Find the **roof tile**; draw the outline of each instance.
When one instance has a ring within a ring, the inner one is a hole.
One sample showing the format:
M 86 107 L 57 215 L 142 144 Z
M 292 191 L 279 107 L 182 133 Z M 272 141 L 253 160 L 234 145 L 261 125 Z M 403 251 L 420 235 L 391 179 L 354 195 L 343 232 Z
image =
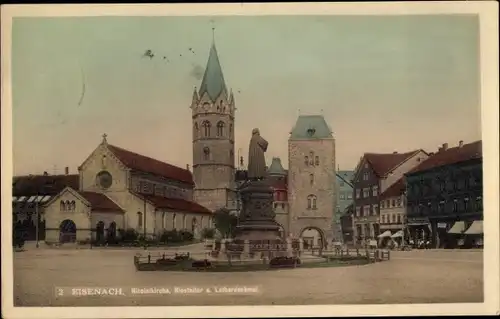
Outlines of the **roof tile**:
M 412 174 L 414 173 L 432 169 L 437 167 L 454 164 L 474 159 L 482 158 L 482 140 L 470 143 L 440 151 L 432 155 L 416 167 L 406 174 Z
M 390 171 L 403 162 L 421 150 L 416 150 L 411 152 L 401 153 L 388 153 L 384 154 L 372 153 L 365 153 L 364 157 L 369 163 L 376 174 L 381 177 L 387 175 Z
M 105 195 L 101 193 L 82 191 L 83 192 L 78 192 L 81 196 L 85 198 L 91 205 L 92 210 L 104 211 L 107 212 L 111 211 L 116 212 L 124 212 L 120 207 L 109 198 Z
M 79 174 L 73 174 L 71 175 L 40 175 L 18 176 L 13 176 L 13 196 L 22 196 L 45 195 L 54 196 L 61 192 L 64 188 L 69 187 L 75 189 L 79 189 Z
M 406 188 L 404 181 L 404 178 L 401 178 L 398 180 L 388 188 L 380 195 L 380 199 L 388 199 L 386 198 L 401 196 L 404 192 Z
M 113 145 L 108 144 L 108 149 L 126 166 L 134 170 L 149 173 L 192 185 L 194 185 L 193 177 L 190 171 L 146 156 L 135 153 Z

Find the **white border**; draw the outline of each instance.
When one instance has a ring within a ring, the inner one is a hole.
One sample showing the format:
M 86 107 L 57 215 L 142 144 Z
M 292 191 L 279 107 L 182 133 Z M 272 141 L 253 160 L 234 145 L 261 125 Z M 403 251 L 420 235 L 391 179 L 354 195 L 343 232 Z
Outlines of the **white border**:
M 30 5 L 2 6 L 1 18 L 2 44 L 1 66 L 2 86 L 1 133 L 2 145 L 2 182 L 1 186 L 2 204 L 2 308 L 6 318 L 72 318 L 93 317 L 97 318 L 172 317 L 182 318 L 187 317 L 276 317 L 299 316 L 420 315 L 440 314 L 455 315 L 498 313 L 500 307 L 499 296 L 499 231 L 500 227 L 499 212 L 499 162 L 498 53 L 498 4 L 494 1 L 481 1 L 457 2 L 453 1 L 433 2 L 368 3 L 300 3 L 206 4 L 81 5 Z M 237 306 L 189 307 L 83 307 L 79 308 L 61 307 L 13 307 L 13 295 L 11 219 L 12 177 L 12 142 L 11 49 L 12 18 L 23 16 L 105 16 L 230 15 L 381 15 L 421 14 L 452 14 L 478 14 L 480 19 L 481 45 L 481 90 L 484 187 L 485 232 L 484 303 L 466 304 L 361 305 L 295 306 Z

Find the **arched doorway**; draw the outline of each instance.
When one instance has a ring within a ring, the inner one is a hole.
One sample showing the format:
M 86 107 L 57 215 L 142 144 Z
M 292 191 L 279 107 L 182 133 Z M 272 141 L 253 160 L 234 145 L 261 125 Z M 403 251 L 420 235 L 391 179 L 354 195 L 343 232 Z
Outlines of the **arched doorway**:
M 96 242 L 100 243 L 100 242 L 104 241 L 104 222 L 100 221 L 96 224 Z
M 107 233 L 107 241 L 110 242 L 115 242 L 116 240 L 116 224 L 113 220 L 113 222 L 111 222 L 108 228 Z
M 327 244 L 323 231 L 316 227 L 305 227 L 301 232 L 299 237 L 303 239 L 304 249 L 320 248 L 324 248 L 328 245 Z
M 67 220 L 62 221 L 59 228 L 60 228 L 60 235 L 59 239 L 61 243 L 71 242 L 75 242 L 76 240 L 76 224 L 71 220 L 67 219 Z

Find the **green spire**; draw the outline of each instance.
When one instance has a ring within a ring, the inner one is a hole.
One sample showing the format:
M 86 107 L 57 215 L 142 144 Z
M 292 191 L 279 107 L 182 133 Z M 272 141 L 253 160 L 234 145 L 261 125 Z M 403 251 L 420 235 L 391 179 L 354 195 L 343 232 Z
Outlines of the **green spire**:
M 222 70 L 215 45 L 214 40 L 211 47 L 207 64 L 199 92 L 200 98 L 206 91 L 213 102 L 219 97 L 222 92 L 227 92 L 226 86 Z

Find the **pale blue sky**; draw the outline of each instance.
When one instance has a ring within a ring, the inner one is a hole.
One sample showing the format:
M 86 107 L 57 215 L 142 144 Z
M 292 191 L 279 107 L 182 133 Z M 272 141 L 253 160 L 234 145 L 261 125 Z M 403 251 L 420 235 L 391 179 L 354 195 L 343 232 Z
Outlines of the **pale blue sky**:
M 280 156 L 287 166 L 287 138 L 298 114 L 324 114 L 334 133 L 337 146 L 337 161 L 342 169 L 353 169 L 363 152 L 390 152 L 421 148 L 434 152 L 440 144 L 447 142 L 452 146 L 462 140 L 469 142 L 480 138 L 479 57 L 479 34 L 478 17 L 473 15 L 436 15 L 432 16 L 287 16 L 223 17 L 93 17 L 15 18 L 13 24 L 12 68 L 13 76 L 13 104 L 14 174 L 52 172 L 55 165 L 60 173 L 66 165 L 73 172 L 99 143 L 104 132 L 112 144 L 184 167 L 192 162 L 190 105 L 193 89 L 202 82 L 196 71 L 205 67 L 212 38 L 211 19 L 215 21 L 217 47 L 227 86 L 234 90 L 236 102 L 236 146 L 245 157 L 252 127 L 259 127 L 263 136 L 270 141 L 267 157 Z M 78 107 L 82 86 L 82 68 L 87 89 L 82 103 Z M 149 48 L 157 55 L 151 60 L 140 56 Z

